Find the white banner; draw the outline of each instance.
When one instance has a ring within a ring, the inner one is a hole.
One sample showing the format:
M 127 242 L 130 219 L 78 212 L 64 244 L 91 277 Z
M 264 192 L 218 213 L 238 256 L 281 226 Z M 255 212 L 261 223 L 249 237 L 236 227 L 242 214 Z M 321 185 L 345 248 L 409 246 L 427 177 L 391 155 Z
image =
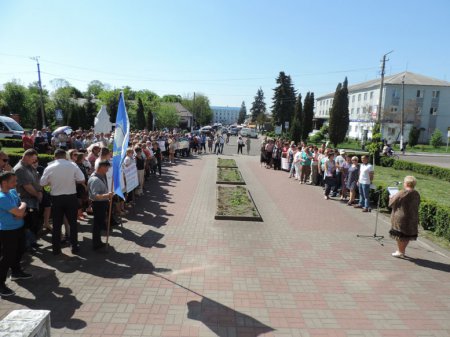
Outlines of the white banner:
M 279 126 L 276 125 L 275 128 L 275 134 L 280 135 L 281 135 L 282 131 L 282 127 L 281 125 Z
M 132 165 L 123 168 L 123 171 L 125 176 L 126 188 L 126 192 L 128 193 L 135 189 L 139 185 L 138 181 L 137 166 L 132 164 Z
M 159 146 L 161 150 L 161 152 L 165 152 L 166 150 L 165 141 L 158 141 Z

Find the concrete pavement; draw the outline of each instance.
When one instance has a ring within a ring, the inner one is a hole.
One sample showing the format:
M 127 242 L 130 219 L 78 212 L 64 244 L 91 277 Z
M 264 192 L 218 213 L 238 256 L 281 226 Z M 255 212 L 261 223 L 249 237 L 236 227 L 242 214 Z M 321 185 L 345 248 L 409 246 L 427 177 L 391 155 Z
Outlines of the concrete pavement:
M 134 213 L 130 214 L 123 228 L 115 229 L 110 241 L 113 248 L 106 253 L 90 252 L 90 227 L 86 224 L 81 225 L 83 241 L 81 257 L 74 257 L 66 249 L 64 258 L 53 257 L 46 246 L 31 258 L 29 270 L 35 275 L 35 279 L 21 281 L 20 286 L 11 283 L 18 296 L 0 301 L 0 317 L 5 316 L 10 310 L 25 307 L 52 309 L 52 336 L 353 336 L 435 336 L 443 337 L 450 336 L 450 260 L 415 241 L 408 249 L 409 259 L 395 259 L 390 256 L 396 243 L 387 238 L 382 246 L 373 239 L 357 238 L 356 234 L 373 234 L 374 214 L 363 213 L 333 200 L 323 200 L 321 188 L 295 183 L 284 173 L 260 167 L 258 156 L 234 156 L 265 222 L 214 221 L 216 188 L 216 155 L 204 155 L 181 161 L 166 170 L 167 174 L 161 181 L 150 182 Z M 388 224 L 380 222 L 379 234 L 387 235 Z

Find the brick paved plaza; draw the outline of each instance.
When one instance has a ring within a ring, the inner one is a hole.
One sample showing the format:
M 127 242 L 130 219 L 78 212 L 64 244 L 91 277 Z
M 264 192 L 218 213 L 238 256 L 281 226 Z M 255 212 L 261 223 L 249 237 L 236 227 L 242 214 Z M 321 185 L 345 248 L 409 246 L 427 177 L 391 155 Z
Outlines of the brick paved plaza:
M 111 247 L 108 252 L 95 253 L 90 250 L 90 224 L 81 223 L 81 255 L 74 257 L 66 247 L 62 257 L 53 257 L 48 243 L 34 255 L 28 258 L 28 271 L 34 274 L 34 279 L 8 283 L 18 296 L 0 300 L 0 318 L 15 308 L 51 309 L 52 336 L 222 336 L 290 336 L 441 337 L 450 336 L 450 261 L 448 252 L 440 252 L 422 242 L 415 242 L 407 249 L 409 259 L 396 259 L 390 256 L 396 243 L 387 237 L 383 246 L 371 238 L 357 238 L 356 234 L 372 234 L 376 214 L 363 214 L 334 200 L 324 201 L 321 188 L 294 183 L 285 173 L 260 168 L 258 156 L 234 156 L 265 222 L 214 221 L 216 199 L 216 155 L 206 155 L 178 161 L 176 166 L 166 168 L 162 180 L 154 179 L 147 184 L 146 192 L 122 228 L 115 228 L 110 239 Z M 380 221 L 379 233 L 387 236 L 388 224 L 383 216 Z

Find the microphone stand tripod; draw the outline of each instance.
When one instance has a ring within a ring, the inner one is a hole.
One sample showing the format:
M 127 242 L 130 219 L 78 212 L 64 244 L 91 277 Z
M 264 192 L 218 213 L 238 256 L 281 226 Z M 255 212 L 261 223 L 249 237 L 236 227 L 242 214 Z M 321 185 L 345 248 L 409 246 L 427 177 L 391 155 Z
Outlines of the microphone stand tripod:
M 379 212 L 381 196 L 383 190 L 381 189 L 378 191 L 375 190 L 375 193 L 378 193 L 378 197 L 376 213 L 375 226 L 373 235 L 363 235 L 357 234 L 357 237 L 360 238 L 372 238 L 376 240 L 381 246 L 385 246 L 384 245 L 382 241 L 384 238 L 385 237 L 381 235 L 377 235 L 377 231 Z

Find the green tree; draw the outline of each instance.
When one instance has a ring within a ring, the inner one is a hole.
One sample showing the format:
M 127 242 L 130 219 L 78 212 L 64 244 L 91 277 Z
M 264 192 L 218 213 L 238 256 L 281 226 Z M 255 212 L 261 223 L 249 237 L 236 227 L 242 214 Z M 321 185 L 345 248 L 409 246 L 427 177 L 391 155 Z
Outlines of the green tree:
M 414 126 L 410 131 L 409 133 L 408 140 L 408 144 L 411 148 L 412 147 L 418 144 L 419 139 L 420 135 L 420 129 Z
M 209 98 L 201 93 L 199 93 L 194 96 L 187 96 L 183 98 L 181 104 L 193 114 L 194 118 L 194 123 L 199 126 L 200 125 L 207 125 L 211 123 L 212 117 L 212 111 L 210 105 Z
M 86 99 L 87 99 L 84 105 L 85 113 L 85 124 L 81 126 L 86 129 L 88 129 L 94 126 L 94 123 L 95 117 L 97 113 L 97 109 L 96 105 L 93 101 L 93 97 L 89 95 L 88 95 Z
M 161 104 L 156 112 L 155 111 L 156 117 L 156 126 L 158 129 L 167 128 L 173 128 L 178 126 L 179 124 L 179 117 L 178 113 L 176 109 L 173 105 L 169 104 Z
M 146 123 L 146 121 L 144 109 L 144 105 L 141 97 L 138 97 L 136 113 L 136 120 L 138 128 L 142 130 Z
M 304 105 L 302 123 L 302 140 L 304 140 L 308 139 L 309 134 L 313 129 L 314 104 L 314 93 L 312 92 L 308 92 L 304 100 Z
M 110 120 L 111 124 L 116 122 L 116 118 L 119 100 L 121 90 L 119 89 L 115 89 L 113 90 L 105 90 L 100 93 L 98 97 L 101 103 L 99 107 L 101 107 L 101 105 L 105 105 L 107 110 L 110 115 Z M 127 96 L 125 96 L 125 99 L 127 99 Z
M 183 98 L 179 95 L 174 95 L 170 94 L 172 95 L 164 95 L 161 99 L 162 102 L 166 102 L 177 103 L 175 102 L 181 103 Z
M 89 82 L 85 96 L 87 98 L 95 98 L 99 96 L 101 92 L 105 90 L 106 89 L 106 85 L 100 81 L 98 80 L 94 80 L 90 82 Z
M 257 117 L 256 121 L 259 126 L 259 129 L 261 129 L 265 126 L 264 125 L 267 121 L 267 115 L 264 113 L 260 113 Z
M 147 111 L 146 126 L 147 130 L 151 131 L 152 129 L 153 131 L 153 120 L 154 116 L 151 108 L 150 107 Z
M 343 142 L 346 136 L 348 130 L 349 124 L 348 97 L 348 82 L 346 77 L 343 84 L 339 83 L 336 89 L 330 114 L 329 123 L 329 134 L 330 140 L 336 148 L 339 143 Z
M 277 86 L 274 90 L 273 102 L 272 109 L 272 114 L 274 122 L 279 125 L 281 124 L 283 132 L 285 131 L 285 122 L 291 121 L 294 115 L 295 111 L 296 93 L 291 80 L 291 76 L 287 75 L 282 71 L 276 80 Z
M 79 113 L 78 105 L 76 99 L 77 93 L 72 90 L 72 87 L 61 87 L 52 93 L 54 104 L 54 108 L 62 110 L 63 116 L 63 124 L 72 126 L 74 128 L 78 127 L 79 123 L 77 114 Z
M 30 113 L 30 117 L 29 120 L 34 128 L 42 129 L 43 123 L 42 118 L 41 103 L 41 99 L 40 90 L 38 82 L 33 82 L 28 87 L 28 93 L 26 103 L 27 109 Z M 49 100 L 49 96 L 48 91 L 43 88 L 42 92 L 42 96 L 44 107 L 45 125 L 48 125 L 48 117 L 46 113 L 45 106 L 48 100 Z
M 295 108 L 295 112 L 293 120 L 292 120 L 290 129 L 291 135 L 292 140 L 296 142 L 297 143 L 301 141 L 302 137 L 302 130 L 303 122 L 302 124 L 303 116 L 302 98 L 301 94 L 299 94 L 296 101 Z M 306 104 L 306 99 L 305 102 Z
M 16 81 L 12 81 L 4 84 L 4 88 L 2 96 L 5 103 L 5 107 L 3 110 L 5 115 L 18 114 L 22 120 L 28 120 L 29 116 L 29 112 L 26 108 L 27 94 L 27 90 L 25 86 Z
M 430 145 L 434 147 L 435 148 L 437 148 L 443 144 L 442 137 L 442 132 L 438 129 L 436 128 L 433 133 L 430 139 Z
M 258 116 L 262 113 L 265 114 L 266 112 L 266 104 L 264 101 L 264 93 L 262 89 L 263 88 L 259 88 L 252 104 L 252 106 L 250 110 L 251 114 L 251 118 L 252 122 L 256 121 Z
M 246 106 L 244 100 L 241 105 L 241 107 L 239 111 L 238 118 L 238 119 L 237 123 L 240 124 L 244 123 L 246 118 L 247 112 Z
M 379 123 L 376 123 L 373 128 L 372 131 L 372 138 L 370 142 L 366 147 L 367 150 L 372 157 L 373 158 L 375 158 L 375 163 L 379 165 L 380 159 L 380 151 L 382 150 L 383 144 L 381 140 L 382 138 L 381 132 L 381 128 Z

